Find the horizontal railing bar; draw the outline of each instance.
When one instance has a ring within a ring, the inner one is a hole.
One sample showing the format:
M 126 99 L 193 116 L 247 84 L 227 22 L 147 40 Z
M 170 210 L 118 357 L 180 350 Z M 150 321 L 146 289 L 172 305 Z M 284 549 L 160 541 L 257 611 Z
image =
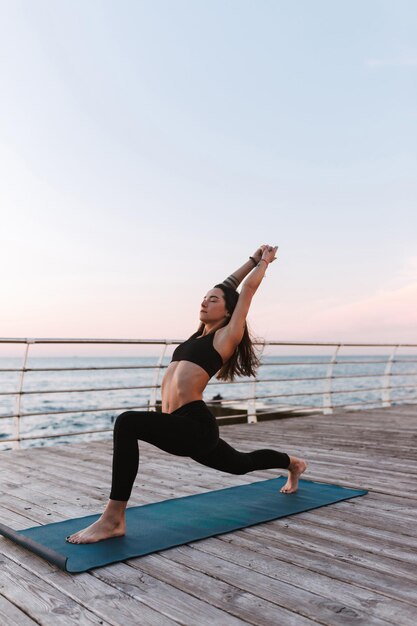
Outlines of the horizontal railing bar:
M 390 376 L 401 376 L 399 377 L 408 376 L 417 376 L 417 371 L 414 372 L 400 373 L 391 372 L 389 375 Z
M 410 385 L 397 385 L 393 386 L 387 385 L 389 386 L 384 386 L 383 389 L 385 389 L 393 391 L 400 389 L 407 388 L 414 388 L 417 386 L 414 384 Z
M 300 355 L 301 359 L 303 356 L 309 358 L 309 360 L 303 360 L 291 361 L 286 360 L 280 361 L 263 361 L 262 363 L 265 365 L 328 365 L 330 360 L 330 355 L 326 356 L 325 360 L 310 360 L 313 357 L 309 357 L 306 353 L 305 355 Z M 386 356 L 377 360 L 362 360 L 356 362 L 358 363 L 386 363 Z M 334 363 L 346 363 L 348 364 L 354 361 L 348 360 L 351 358 L 355 358 L 355 356 L 350 357 L 347 355 L 343 358 L 347 360 L 340 360 L 334 361 Z M 288 354 L 283 357 L 286 358 L 295 358 Z M 271 355 L 271 358 L 280 358 L 277 356 Z
M 21 413 L 20 415 L 12 414 L 0 415 L 0 419 L 12 419 L 18 417 L 22 418 L 40 416 L 52 415 L 50 416 L 59 415 L 87 413 L 95 413 L 111 411 L 145 410 L 149 410 L 149 404 L 144 406 L 124 407 L 91 408 L 67 410 L 63 411 L 46 411 L 31 413 Z M 228 403 L 233 402 L 237 403 L 241 400 L 237 398 L 235 399 L 212 400 L 206 402 L 208 404 Z
M 323 409 L 321 405 L 320 406 L 308 405 L 301 405 L 297 404 L 295 405 L 271 405 L 271 407 L 265 408 L 257 408 L 256 413 L 258 415 L 265 415 L 277 413 L 283 413 L 299 411 L 313 411 L 317 412 L 322 413 Z
M 267 367 L 272 366 L 300 366 L 319 365 L 328 366 L 331 359 L 328 359 L 324 361 L 282 361 L 272 362 L 274 361 L 261 362 L 261 366 Z M 385 364 L 387 359 L 375 361 L 357 361 L 357 363 L 365 364 L 372 363 L 372 364 L 376 363 Z M 347 365 L 356 362 L 350 361 L 340 361 L 341 364 L 345 364 Z M 335 361 L 334 364 L 339 363 L 339 361 Z
M 396 363 L 400 363 L 404 364 L 409 363 L 417 363 L 417 359 L 393 359 L 392 363 L 394 364 Z
M 47 344 L 128 344 L 139 345 L 146 344 L 163 345 L 178 344 L 185 340 L 182 339 L 125 339 L 121 338 L 117 339 L 107 338 L 109 339 L 91 338 L 0 338 L 0 343 Z M 344 342 L 324 342 L 302 341 L 287 341 L 269 340 L 267 341 L 255 341 L 255 345 L 278 345 L 301 346 L 325 346 L 358 347 L 402 347 L 417 348 L 417 343 L 386 343 Z
M 371 401 L 366 401 L 352 402 L 348 404 L 335 404 L 331 407 L 334 409 L 342 408 L 353 405 L 358 406 L 373 404 L 379 405 L 380 406 L 382 402 L 381 400 L 373 400 Z M 323 414 L 323 406 L 305 405 L 294 405 L 293 411 L 302 410 L 313 410 Z M 261 414 L 266 413 L 266 414 L 273 413 L 281 407 L 275 407 L 272 405 L 271 409 L 257 409 L 257 415 Z M 412 396 L 406 399 L 408 404 L 408 400 L 417 400 L 417 396 Z M 291 411 L 291 407 L 286 407 L 281 410 L 286 411 L 286 410 Z
M 100 387 L 76 389 L 68 389 L 40 390 L 31 390 L 19 392 L 21 396 L 28 395 L 55 394 L 70 393 L 83 393 L 88 392 L 111 391 L 136 390 L 143 389 L 159 389 L 162 385 L 157 385 L 126 386 L 118 387 Z M 272 378 L 260 379 L 258 378 L 253 381 L 261 384 L 272 382 L 282 382 L 291 383 L 296 382 L 328 380 L 365 378 L 379 378 L 384 374 L 358 374 L 356 375 L 339 375 L 327 377 L 313 377 L 291 378 Z M 0 392 L 0 396 L 16 396 L 16 391 Z M 411 373 L 407 374 L 391 374 L 398 376 L 410 376 L 417 375 L 417 373 Z M 390 389 L 400 388 L 402 386 L 394 386 Z M 221 384 L 212 381 L 212 385 Z M 238 381 L 232 381 L 236 383 Z
M 146 365 L 102 366 L 71 367 L 29 368 L 0 368 L 0 372 L 59 372 L 82 371 L 132 370 L 141 369 L 166 369 L 169 364 L 154 365 Z M 260 367 L 274 366 L 313 365 L 328 365 L 329 361 L 311 361 L 289 362 L 282 361 L 284 362 L 261 362 Z M 372 364 L 379 363 L 384 364 L 386 363 L 386 359 L 378 361 L 345 361 L 347 362 L 340 361 L 340 364 L 351 364 L 355 363 L 366 364 L 370 363 Z M 404 363 L 415 361 L 403 361 Z
M 330 379 L 335 380 L 335 379 L 356 378 L 365 378 L 363 377 L 379 378 L 385 374 L 380 373 L 378 374 L 368 374 L 346 375 L 337 375 L 312 377 L 308 377 L 294 378 L 290 377 L 280 378 L 256 378 L 254 382 L 261 384 L 269 382 L 283 382 L 287 383 L 309 381 L 325 381 Z
M 144 385 L 140 386 L 133 386 L 111 387 L 95 388 L 73 389 L 49 390 L 35 390 L 21 391 L 19 395 L 39 395 L 44 394 L 67 393 L 80 393 L 87 392 L 110 391 L 128 390 L 149 389 L 155 389 L 160 388 L 161 385 Z M 12 395 L 16 395 L 17 391 L 13 392 L 0 392 L 0 396 Z
M 346 390 L 331 390 L 330 393 L 354 393 L 366 391 L 372 391 L 389 390 L 394 391 L 399 389 L 410 388 L 415 388 L 414 384 L 410 385 L 385 386 L 373 388 L 358 388 Z
M 228 415 L 215 416 L 217 420 L 217 418 L 221 418 L 222 420 L 239 418 L 243 418 L 247 419 L 247 413 L 246 411 L 243 413 L 239 413 L 235 414 L 235 413 Z
M 400 385 L 402 386 L 389 387 L 391 386 L 386 387 L 366 388 L 359 388 L 344 390 L 331 390 L 325 393 L 335 394 L 356 393 L 361 393 L 370 391 L 374 391 L 395 390 L 405 388 L 415 388 L 415 385 Z M 301 392 L 295 395 L 301 396 L 306 395 L 311 395 Z M 324 392 L 316 392 L 322 394 Z
M 27 368 L 1 369 L 0 367 L 0 372 L 59 372 L 80 371 L 123 370 L 150 369 L 157 369 L 161 366 L 155 365 L 127 365 L 123 366 L 97 366 L 75 367 L 66 367 L 44 368 Z M 161 367 L 167 367 L 166 365 Z
M 77 409 L 61 411 L 46 411 L 31 413 L 22 413 L 19 415 L 0 415 L 0 419 L 20 417 L 20 418 L 29 417 L 51 415 L 71 414 L 88 413 L 96 413 L 110 411 L 117 411 L 140 410 L 149 410 L 149 405 L 143 405 L 145 406 L 121 407 L 98 408 L 90 409 Z
M 122 339 L 78 338 L 0 338 L 0 343 L 35 344 L 104 344 L 118 344 L 123 345 L 127 344 L 138 345 L 165 345 L 178 344 L 184 341 L 183 339 Z
M 331 379 L 334 380 L 338 379 L 355 378 L 380 378 L 386 375 L 382 372 L 375 374 L 355 374 L 337 375 L 313 377 L 291 378 L 293 377 L 279 378 L 268 378 L 262 379 L 260 378 L 256 378 L 255 382 L 259 383 L 270 382 L 284 382 L 288 383 L 295 382 L 307 381 L 322 380 L 327 380 Z M 392 373 L 391 376 L 417 376 L 417 372 L 413 372 L 411 373 L 400 373 L 396 374 Z
M 119 391 L 128 390 L 151 389 L 158 389 L 162 385 L 158 385 L 123 386 L 121 387 L 98 387 L 88 388 L 41 390 L 42 389 L 34 390 L 21 391 L 19 395 L 38 395 L 42 394 L 75 393 L 95 392 L 104 391 Z M 318 377 L 284 378 L 267 378 L 263 379 L 257 378 L 252 381 L 261 384 L 272 382 L 280 382 L 291 383 L 296 382 L 345 379 L 368 378 L 379 378 L 385 375 L 382 373 L 377 374 L 359 374 L 323 376 Z M 417 371 L 410 373 L 391 373 L 390 376 L 417 376 Z M 0 396 L 16 396 L 16 391 L 0 392 Z M 226 381 L 213 381 L 209 384 L 213 385 L 226 384 Z M 242 384 L 248 382 L 246 381 L 230 381 L 236 384 Z M 401 388 L 403 386 L 392 386 L 391 389 Z
M 261 366 L 286 366 L 301 365 L 305 366 L 310 365 L 329 365 L 329 360 L 324 361 L 282 361 L 272 362 L 274 361 L 261 362 Z M 345 357 L 347 360 L 338 360 L 334 361 L 334 365 L 345 365 L 358 364 L 362 365 L 373 364 L 386 364 L 387 358 L 376 360 L 350 360 L 349 357 Z M 413 363 L 417 363 L 417 359 L 394 359 L 391 363 L 400 363 L 404 364 Z
M 381 401 L 377 402 L 378 401 L 366 401 L 362 402 L 354 402 L 342 405 L 338 404 L 333 405 L 332 409 L 344 408 L 352 406 L 360 406 L 374 404 L 381 406 Z M 410 400 L 417 400 L 417 396 L 412 396 L 409 398 L 407 398 L 407 402 L 405 404 L 410 404 L 412 403 L 408 401 Z M 393 404 L 392 400 L 390 404 Z
M 417 343 L 373 343 L 351 342 L 319 342 L 297 341 L 287 341 L 269 340 L 265 342 L 254 342 L 258 345 L 277 345 L 310 346 L 331 346 L 338 347 L 336 346 L 345 347 L 396 347 L 400 348 L 404 347 L 417 348 Z
M 166 369 L 169 365 L 152 365 L 129 365 L 107 366 L 66 367 L 42 368 L 0 368 L 0 372 L 59 372 L 82 371 L 97 371 L 120 370 L 162 369 Z M 302 365 L 306 366 L 313 365 L 328 365 L 330 361 L 310 361 L 288 362 L 261 362 L 259 367 L 276 366 L 285 366 Z M 333 365 L 345 365 L 358 364 L 362 365 L 373 364 L 386 364 L 386 359 L 375 361 L 335 361 Z M 405 364 L 412 363 L 417 363 L 417 360 L 410 360 L 393 360 L 392 363 L 401 363 Z M 402 375 L 401 373 L 391 374 L 392 375 Z M 407 375 L 405 372 L 403 375 Z
M 253 399 L 258 400 L 268 398 L 294 397 L 301 396 L 324 395 L 322 389 L 321 391 L 307 392 L 303 392 L 283 394 L 263 395 L 257 395 L 244 398 L 235 399 L 231 400 L 227 399 L 217 400 L 210 400 L 210 404 L 223 403 L 237 402 L 246 401 Z M 343 390 L 331 390 L 325 393 L 333 394 L 356 393 L 361 393 L 369 391 L 381 391 L 387 389 L 387 387 L 379 387 L 375 388 L 367 388 Z M 403 386 L 398 386 L 392 389 L 405 388 L 414 388 L 414 385 L 407 385 Z

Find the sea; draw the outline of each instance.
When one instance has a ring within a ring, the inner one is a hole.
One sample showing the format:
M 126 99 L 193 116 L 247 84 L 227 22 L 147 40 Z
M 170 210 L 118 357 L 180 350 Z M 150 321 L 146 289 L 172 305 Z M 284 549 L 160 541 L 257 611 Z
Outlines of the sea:
M 42 446 L 110 438 L 113 424 L 118 414 L 128 409 L 146 410 L 155 403 L 148 386 L 160 384 L 164 369 L 160 370 L 157 380 L 157 357 L 33 357 L 28 362 L 19 403 L 20 372 L 8 371 L 22 367 L 22 359 L 13 357 L 0 357 L 0 449 L 9 449 L 14 446 L 8 440 L 16 435 L 17 421 L 12 416 L 19 412 L 20 447 Z M 258 371 L 258 380 L 243 378 L 234 383 L 220 383 L 213 379 L 208 385 L 204 398 L 207 403 L 217 397 L 224 406 L 246 411 L 250 397 L 256 393 L 256 411 L 287 410 L 295 411 L 322 410 L 328 383 L 325 378 L 328 370 L 329 355 L 268 357 Z M 338 357 L 332 376 L 348 378 L 332 378 L 332 407 L 367 408 L 382 406 L 384 375 L 388 356 L 376 355 Z M 401 356 L 392 365 L 390 383 L 390 400 L 394 404 L 417 402 L 417 355 Z M 160 389 L 156 390 L 156 400 L 160 399 Z

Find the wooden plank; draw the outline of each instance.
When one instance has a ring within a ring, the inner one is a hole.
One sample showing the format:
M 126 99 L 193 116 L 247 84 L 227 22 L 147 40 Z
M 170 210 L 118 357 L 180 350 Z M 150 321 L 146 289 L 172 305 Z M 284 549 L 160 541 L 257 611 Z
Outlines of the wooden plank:
M 215 579 L 233 586 L 241 592 L 252 593 L 260 599 L 287 611 L 329 626 L 346 625 L 347 615 L 355 624 L 386 626 L 386 622 L 363 610 L 356 610 L 347 603 L 340 603 L 284 581 L 279 581 L 253 569 L 249 570 L 239 565 L 205 552 L 203 558 L 201 552 L 189 546 L 183 546 L 161 554 L 161 557 L 167 561 L 164 571 L 164 576 L 178 578 L 179 574 L 172 561 L 179 563 L 199 572 L 209 573 Z M 157 570 L 162 577 L 162 567 L 158 556 L 146 557 L 146 563 L 140 562 L 140 568 L 151 574 Z M 181 581 L 182 588 L 189 583 L 189 577 L 183 577 Z M 268 623 L 281 623 L 275 616 L 275 620 Z
M 259 596 L 255 587 L 248 590 L 244 590 L 232 583 L 227 583 L 210 570 L 206 571 L 204 561 L 201 562 L 201 569 L 197 569 L 166 558 L 162 555 L 152 555 L 139 559 L 132 560 L 128 562 L 132 570 L 130 576 L 134 581 L 138 571 L 157 577 L 193 597 L 204 599 L 211 604 L 241 619 L 258 626 L 265 626 L 265 624 L 283 624 L 290 626 L 310 626 L 317 623 L 315 620 L 287 610 L 273 602 Z M 106 581 L 109 574 L 113 575 L 113 571 L 109 570 L 106 574 Z
M 319 551 L 295 544 L 289 545 L 280 540 L 279 534 L 273 541 L 268 537 L 262 537 L 258 534 L 256 540 L 243 531 L 219 537 L 219 541 L 243 547 L 255 554 L 252 558 L 251 563 L 256 562 L 256 554 L 259 553 L 289 563 L 293 563 L 310 571 L 326 575 L 331 574 L 332 578 L 357 586 L 384 594 L 388 597 L 407 602 L 414 605 L 417 601 L 415 578 L 415 570 L 410 568 L 407 577 L 401 576 L 398 572 L 392 573 L 392 567 L 382 571 L 367 566 L 366 562 L 362 563 L 339 554 L 333 554 L 329 555 Z
M 251 573 L 255 571 L 270 577 L 275 581 L 291 584 L 296 587 L 307 590 L 325 598 L 350 607 L 360 613 L 371 606 L 373 615 L 393 623 L 400 615 L 403 626 L 415 626 L 415 620 L 417 613 L 417 607 L 416 586 L 405 580 L 408 590 L 407 596 L 400 601 L 384 593 L 379 593 L 369 587 L 363 587 L 353 582 L 352 578 L 346 582 L 336 577 L 332 566 L 325 574 L 310 570 L 303 565 L 297 565 L 264 553 L 257 552 L 254 560 L 254 552 L 243 547 L 243 546 L 212 539 L 203 542 L 192 544 L 188 547 L 201 551 L 205 555 L 210 554 L 248 569 Z M 397 581 L 397 586 L 402 583 Z
M 337 506 L 334 506 L 303 513 L 303 519 L 322 525 L 336 528 L 342 533 L 347 532 L 357 535 L 361 533 L 367 536 L 379 537 L 383 541 L 397 542 L 398 545 L 409 547 L 411 549 L 417 549 L 416 524 L 417 519 L 403 519 L 399 520 L 394 524 L 387 524 L 387 517 L 382 518 L 377 515 L 370 516 L 366 509 L 363 513 L 358 506 L 354 509 L 351 506 L 347 514 L 345 508 L 341 510 Z
M 0 586 L 2 595 L 11 603 L 39 624 L 46 625 L 67 624 L 76 622 L 83 626 L 90 626 L 94 624 L 107 626 L 111 623 L 103 616 L 99 616 L 87 608 L 63 594 L 57 591 L 54 587 L 4 556 L 0 572 Z
M 203 594 L 199 597 L 191 595 L 176 585 L 165 582 L 159 574 L 159 570 L 155 571 L 153 575 L 149 575 L 142 567 L 142 563 L 147 557 L 135 560 L 139 564 L 135 568 L 130 566 L 130 561 L 126 564 L 119 563 L 107 568 L 103 568 L 95 572 L 94 576 L 111 585 L 133 599 L 140 599 L 158 607 L 158 609 L 182 624 L 189 626 L 195 626 L 196 622 L 203 624 L 219 624 L 226 626 L 236 626 L 248 624 L 252 624 L 243 613 L 237 617 L 230 611 L 230 606 L 220 607 L 208 601 L 207 594 Z M 205 589 L 214 582 L 205 576 Z M 232 595 L 234 590 L 227 585 L 226 593 Z M 145 586 L 148 593 L 144 594 Z
M 333 558 L 338 558 L 350 563 L 359 563 L 373 570 L 384 572 L 396 572 L 400 576 L 406 577 L 415 580 L 415 564 L 406 562 L 392 555 L 385 554 L 383 542 L 369 542 L 364 543 L 360 541 L 352 542 L 346 537 L 340 534 L 329 538 L 328 533 L 316 532 L 315 525 L 301 525 L 297 527 L 291 526 L 285 521 L 281 524 L 275 522 L 270 526 L 254 527 L 246 529 L 247 537 L 257 542 L 264 539 L 272 543 L 277 540 L 284 546 L 288 546 L 289 551 L 296 546 L 301 546 L 318 554 L 324 554 Z
M 98 613 L 104 615 L 112 624 L 137 626 L 140 615 L 140 623 L 152 626 L 169 626 L 180 623 L 189 626 L 195 626 L 195 615 L 205 615 L 206 624 L 218 623 L 227 626 L 242 626 L 248 622 L 236 619 L 208 604 L 203 600 L 197 601 L 154 577 L 137 573 L 129 579 L 130 568 L 126 565 L 117 564 L 87 573 L 72 575 L 55 568 L 33 554 L 33 558 L 28 555 L 23 565 L 26 569 L 61 592 Z M 20 560 L 22 548 L 10 542 L 7 556 L 15 561 Z M 106 575 L 107 570 L 111 570 L 112 575 Z
M 0 623 L 6 626 L 37 626 L 38 622 L 36 622 L 29 617 L 25 612 L 17 607 L 14 603 L 7 600 L 4 596 L 0 594 Z

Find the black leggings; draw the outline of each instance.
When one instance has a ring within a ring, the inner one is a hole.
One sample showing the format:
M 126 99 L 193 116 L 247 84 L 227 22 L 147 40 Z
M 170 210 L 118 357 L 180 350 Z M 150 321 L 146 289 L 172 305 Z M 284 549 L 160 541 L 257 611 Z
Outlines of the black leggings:
M 219 437 L 219 431 L 217 421 L 203 401 L 199 400 L 189 403 L 170 413 L 127 411 L 119 415 L 115 423 L 114 433 L 113 469 L 110 499 L 124 501 L 129 499 L 139 466 L 139 456 L 138 439 L 150 443 L 167 452 L 177 455 L 190 457 L 199 463 L 218 470 L 233 474 L 243 474 L 257 470 L 289 467 L 290 460 L 288 455 L 274 450 L 264 449 L 246 453 L 237 451 Z

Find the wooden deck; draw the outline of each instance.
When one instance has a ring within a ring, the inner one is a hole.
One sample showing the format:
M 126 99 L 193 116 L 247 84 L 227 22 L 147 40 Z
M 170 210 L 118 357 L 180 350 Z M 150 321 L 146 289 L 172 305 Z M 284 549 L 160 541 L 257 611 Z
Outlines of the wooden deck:
M 352 625 L 417 625 L 417 406 L 403 406 L 394 408 L 342 413 L 331 416 L 314 415 L 259 423 L 222 426 L 222 436 L 241 450 L 274 446 L 309 460 L 308 478 L 370 490 L 369 495 L 167 551 L 76 575 L 67 574 L 2 537 L 0 541 L 0 625 L 5 626 L 92 624 L 134 626 L 236 626 L 246 624 L 263 626 Z M 107 498 L 110 479 L 111 441 L 5 452 L 0 455 L 0 521 L 19 529 L 100 511 Z M 130 504 L 135 505 L 273 477 L 272 471 L 232 477 L 204 468 L 187 459 L 168 455 L 142 443 L 140 472 Z

